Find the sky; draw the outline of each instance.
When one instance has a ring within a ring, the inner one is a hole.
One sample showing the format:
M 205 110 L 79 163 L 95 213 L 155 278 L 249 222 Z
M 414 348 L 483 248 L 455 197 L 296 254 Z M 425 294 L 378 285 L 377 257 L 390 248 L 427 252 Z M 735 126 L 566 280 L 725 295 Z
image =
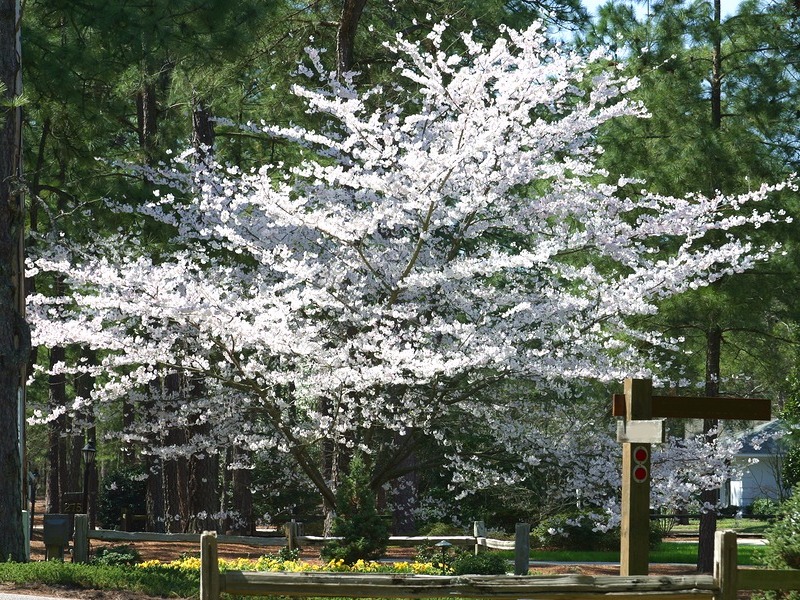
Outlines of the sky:
M 722 10 L 723 17 L 730 16 L 739 4 L 739 0 L 721 0 Z M 605 4 L 608 0 L 583 0 L 583 3 L 587 8 L 591 14 L 596 14 L 596 10 L 600 5 Z M 646 11 L 646 2 L 637 2 L 629 0 L 623 0 L 627 4 L 633 4 L 643 15 Z

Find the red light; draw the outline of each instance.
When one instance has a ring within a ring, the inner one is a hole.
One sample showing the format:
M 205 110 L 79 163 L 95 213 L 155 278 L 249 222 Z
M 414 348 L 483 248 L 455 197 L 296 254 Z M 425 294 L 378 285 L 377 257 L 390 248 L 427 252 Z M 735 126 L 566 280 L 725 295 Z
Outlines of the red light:
M 633 457 L 636 462 L 642 463 L 646 461 L 648 457 L 648 452 L 646 448 L 640 446 L 635 449 L 633 453 Z
M 634 468 L 633 473 L 633 478 L 635 482 L 640 483 L 644 482 L 648 476 L 648 471 L 645 467 L 640 465 Z

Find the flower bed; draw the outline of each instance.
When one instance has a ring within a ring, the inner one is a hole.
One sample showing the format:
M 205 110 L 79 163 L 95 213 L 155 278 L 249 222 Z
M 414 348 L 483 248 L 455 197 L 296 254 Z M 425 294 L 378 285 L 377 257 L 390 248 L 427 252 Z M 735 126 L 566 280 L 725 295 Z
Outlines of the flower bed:
M 350 566 L 341 560 L 333 560 L 325 564 L 319 564 L 298 560 L 284 560 L 271 556 L 263 556 L 257 559 L 238 558 L 234 559 L 219 559 L 220 572 L 231 571 L 303 572 L 319 571 L 328 572 L 389 573 L 436 574 L 451 574 L 451 569 L 447 566 L 440 563 L 427 563 L 403 561 L 399 562 L 358 561 Z M 137 568 L 152 570 L 175 570 L 188 573 L 197 573 L 200 569 L 200 557 L 184 557 L 171 561 L 149 560 L 138 564 Z

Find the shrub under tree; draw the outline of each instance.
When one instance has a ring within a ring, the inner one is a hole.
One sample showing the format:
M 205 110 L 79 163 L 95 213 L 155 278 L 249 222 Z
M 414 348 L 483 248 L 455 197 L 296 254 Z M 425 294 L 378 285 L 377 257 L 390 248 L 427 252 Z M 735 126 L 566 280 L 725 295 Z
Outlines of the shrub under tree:
M 360 559 L 367 560 L 377 559 L 385 553 L 389 536 L 388 526 L 377 511 L 374 494 L 369 485 L 370 481 L 369 470 L 361 454 L 356 454 L 351 460 L 348 473 L 343 479 L 336 493 L 336 508 L 337 514 L 332 527 L 333 536 L 343 538 L 327 542 L 321 551 L 321 556 L 327 560 L 342 560 L 350 565 Z

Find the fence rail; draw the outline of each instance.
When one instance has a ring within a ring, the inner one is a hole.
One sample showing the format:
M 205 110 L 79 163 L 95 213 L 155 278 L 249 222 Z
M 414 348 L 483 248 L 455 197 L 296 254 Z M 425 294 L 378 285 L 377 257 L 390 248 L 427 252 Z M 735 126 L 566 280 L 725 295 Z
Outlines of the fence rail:
M 614 599 L 627 598 L 641 599 L 642 595 L 664 596 L 670 600 L 698 600 L 702 598 L 712 599 L 717 590 L 712 576 L 678 577 L 630 577 L 566 575 L 553 577 L 483 576 L 431 576 L 404 574 L 369 574 L 341 573 L 335 574 L 297 573 L 228 572 L 220 575 L 220 590 L 228 594 L 400 598 L 446 598 L 450 597 L 519 599 L 540 597 L 587 600 L 613 595 Z
M 87 515 L 75 515 L 74 545 L 81 563 L 88 559 L 88 546 L 91 540 L 127 542 L 179 542 L 200 543 L 202 534 L 181 533 L 132 532 L 100 529 L 89 529 Z M 410 547 L 427 544 L 433 545 L 440 542 L 446 542 L 455 546 L 474 547 L 476 553 L 489 549 L 513 551 L 517 548 L 523 549 L 524 543 L 520 540 L 500 540 L 486 537 L 485 525 L 481 522 L 476 522 L 472 525 L 476 535 L 428 536 L 389 536 L 389 546 Z M 330 540 L 338 538 L 332 537 L 298 535 L 297 524 L 293 522 L 286 525 L 286 536 L 249 536 L 217 535 L 217 542 L 223 544 L 235 544 L 262 547 L 285 547 L 294 548 L 307 545 L 321 545 Z
M 217 534 L 208 532 L 201 536 L 201 569 L 200 600 L 219 600 L 221 592 L 240 595 L 263 596 L 275 595 L 391 598 L 442 598 L 451 597 L 517 600 L 525 598 L 557 598 L 561 600 L 591 600 L 608 597 L 618 600 L 643 600 L 647 598 L 670 600 L 736 600 L 738 590 L 800 590 L 800 571 L 743 569 L 738 566 L 738 549 L 735 531 L 717 532 L 715 542 L 715 569 L 713 575 L 682 576 L 604 576 L 566 575 L 544 576 L 434 576 L 403 574 L 317 573 L 271 573 L 236 571 L 219 572 Z

